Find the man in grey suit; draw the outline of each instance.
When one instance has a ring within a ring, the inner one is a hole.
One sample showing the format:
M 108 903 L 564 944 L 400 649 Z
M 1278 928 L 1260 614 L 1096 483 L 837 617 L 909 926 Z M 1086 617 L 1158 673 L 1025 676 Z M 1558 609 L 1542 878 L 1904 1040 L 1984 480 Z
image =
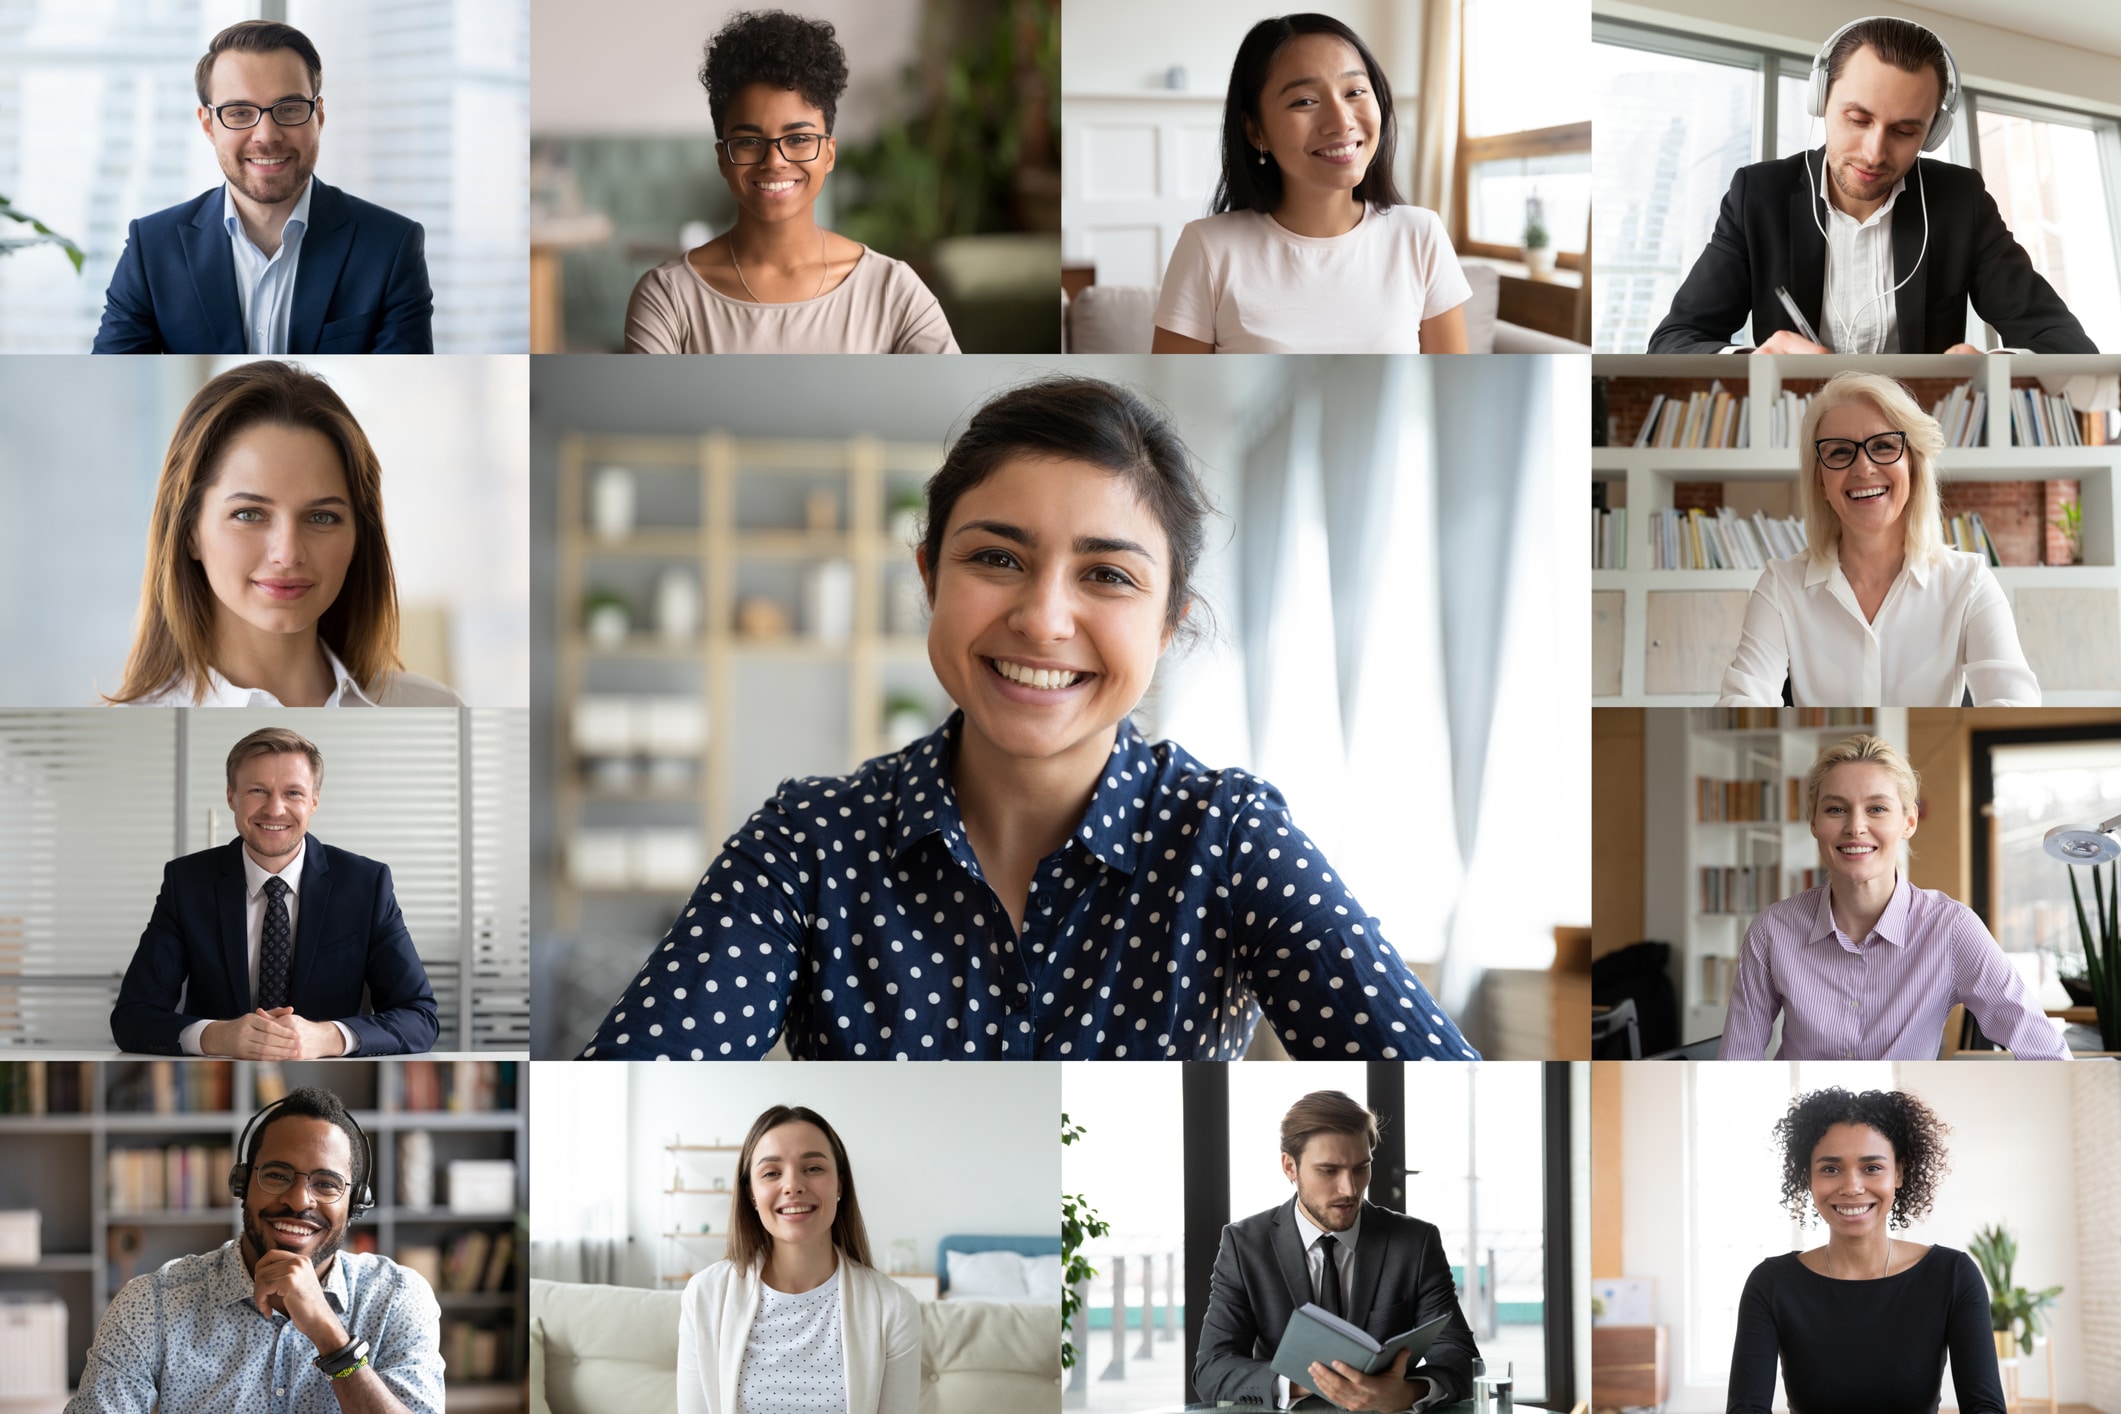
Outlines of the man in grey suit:
M 1347 1410 L 1397 1411 L 1449 1404 L 1469 1398 L 1477 1347 L 1457 1304 L 1455 1286 L 1436 1226 L 1364 1201 L 1379 1133 L 1375 1115 L 1343 1093 L 1325 1090 L 1304 1096 L 1286 1113 L 1281 1126 L 1282 1171 L 1297 1189 L 1289 1202 L 1224 1228 L 1192 1379 L 1199 1400 L 1282 1410 L 1313 1391 Z M 1318 1304 L 1382 1340 L 1446 1314 L 1451 1318 L 1412 1371 L 1404 1351 L 1388 1369 L 1368 1376 L 1343 1363 L 1309 1366 L 1314 1383 L 1308 1388 L 1275 1374 L 1268 1361 L 1294 1311 L 1306 1303 Z

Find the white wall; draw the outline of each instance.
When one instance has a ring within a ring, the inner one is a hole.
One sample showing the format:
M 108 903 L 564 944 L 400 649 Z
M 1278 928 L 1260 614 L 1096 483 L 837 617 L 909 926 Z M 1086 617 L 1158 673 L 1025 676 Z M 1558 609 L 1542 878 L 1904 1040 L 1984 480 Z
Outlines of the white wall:
M 1137 0 L 1065 0 L 1062 48 L 1064 94 L 1124 94 L 1165 87 L 1165 72 L 1174 64 L 1187 69 L 1187 91 L 1221 96 L 1227 89 L 1231 65 L 1242 38 L 1256 22 L 1286 9 L 1231 4 L 1224 0 L 1164 0 L 1146 5 Z M 1320 0 L 1300 7 L 1340 19 L 1361 35 L 1388 71 L 1397 107 L 1410 104 L 1418 88 L 1419 0 Z
M 704 6 L 682 0 L 532 0 L 532 46 L 531 131 L 535 134 L 712 135 L 706 98 L 697 78 L 704 43 L 730 12 L 767 6 L 725 1 Z M 791 8 L 807 18 L 831 22 L 849 59 L 850 83 L 840 103 L 834 132 L 850 139 L 869 138 L 901 105 L 901 70 L 916 59 L 921 0 L 805 0 Z
M 2121 115 L 2121 57 L 2057 43 L 2011 31 L 2006 24 L 1981 23 L 1911 4 L 1897 4 L 1889 12 L 1931 27 L 1950 47 L 1968 86 L 2061 103 L 2088 110 Z M 1593 0 L 1593 14 L 1652 23 L 1711 36 L 1804 51 L 1815 50 L 1836 28 L 1868 12 L 1844 0 L 1784 0 L 1766 7 L 1753 0 Z
M 635 1259 L 647 1265 L 635 1278 L 651 1285 L 665 1187 L 673 1165 L 662 1146 L 682 1135 L 682 1143 L 740 1145 L 756 1115 L 774 1104 L 807 1105 L 831 1122 L 847 1149 L 873 1254 L 880 1262 L 894 1239 L 914 1241 L 924 1270 L 933 1265 L 937 1240 L 950 1233 L 1059 1234 L 1060 1070 L 1056 1063 L 1018 1062 L 998 1066 L 843 1062 L 828 1065 L 642 1065 L 634 1068 L 629 1097 L 629 1222 Z
M 1912 1240 L 1964 1249 L 1974 1230 L 2001 1221 L 2010 1227 L 2021 1246 L 2016 1281 L 2029 1289 L 2064 1285 L 2052 1326 L 2059 1397 L 2066 1404 L 2087 1398 L 2081 1313 L 2085 1276 L 2079 1253 L 2079 1193 L 2072 1158 L 2071 1069 L 2057 1064 L 1968 1062 L 1905 1063 L 1895 1067 L 1898 1087 L 1919 1097 L 1952 1128 L 1947 1140 L 1950 1170 L 1938 1186 L 1933 1213 L 1907 1234 Z M 1688 1364 L 1687 1290 L 1686 1149 L 1681 1122 L 1686 1063 L 1622 1067 L 1623 1275 L 1656 1280 L 1657 1321 L 1670 1327 L 1671 1409 L 1676 1414 L 1723 1409 L 1726 1390 L 1680 1383 Z M 2021 1374 L 2025 1390 L 2040 1390 L 2045 1377 L 2043 1360 Z M 1759 1116 L 1763 1143 L 1779 1112 Z M 1948 1379 L 1944 1399 L 1953 1402 Z

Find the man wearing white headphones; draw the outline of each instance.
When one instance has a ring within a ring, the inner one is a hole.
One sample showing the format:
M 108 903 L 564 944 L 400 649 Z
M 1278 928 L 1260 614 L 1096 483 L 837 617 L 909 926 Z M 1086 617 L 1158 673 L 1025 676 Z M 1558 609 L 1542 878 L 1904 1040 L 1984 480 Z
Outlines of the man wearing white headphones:
M 1723 203 L 1714 232 L 1649 343 L 1650 353 L 1710 352 L 1841 353 L 1980 353 L 1964 340 L 1967 300 L 2008 346 L 2040 353 L 2095 353 L 2096 346 L 2012 236 L 1977 172 L 1939 160 L 1917 160 L 1944 147 L 1960 102 L 1959 72 L 1949 51 L 1933 32 L 1908 20 L 1873 16 L 1842 27 L 1822 47 L 1813 62 L 1807 110 L 1826 124 L 1825 148 L 1740 168 Z M 1750 316 L 1753 348 L 1731 341 Z

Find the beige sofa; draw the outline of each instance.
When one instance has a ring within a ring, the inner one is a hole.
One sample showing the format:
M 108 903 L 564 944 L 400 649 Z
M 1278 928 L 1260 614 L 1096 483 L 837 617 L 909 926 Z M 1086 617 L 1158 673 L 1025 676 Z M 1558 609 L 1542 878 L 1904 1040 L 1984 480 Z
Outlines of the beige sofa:
M 531 1284 L 531 1414 L 676 1414 L 675 1383 L 680 1293 L 534 1280 Z M 1059 1410 L 1061 1390 L 1059 1307 L 941 1301 L 923 1304 L 922 1383 L 921 1414 L 989 1414 L 995 1410 Z
M 1157 286 L 1090 286 L 1083 289 L 1072 302 L 1063 294 L 1063 351 L 1085 354 L 1150 352 Z M 1471 263 L 1463 268 L 1473 292 L 1466 306 L 1469 353 L 1540 354 L 1589 352 L 1589 346 L 1499 320 L 1499 274 L 1493 267 Z

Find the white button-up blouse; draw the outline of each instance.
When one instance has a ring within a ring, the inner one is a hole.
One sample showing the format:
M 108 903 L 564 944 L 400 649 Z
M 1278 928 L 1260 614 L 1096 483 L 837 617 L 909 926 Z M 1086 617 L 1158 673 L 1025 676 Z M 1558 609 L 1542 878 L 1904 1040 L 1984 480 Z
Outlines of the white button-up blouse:
M 2039 706 L 2040 689 L 2022 651 L 2009 603 L 1981 555 L 1945 550 L 1925 565 L 1909 561 L 1890 588 L 1873 621 L 1866 621 L 1833 550 L 1822 564 L 1805 555 L 1769 561 L 1751 595 L 1737 653 L 1723 680 L 1718 706 L 1779 706 L 1787 676 L 1796 706 L 1958 706 L 1968 688 L 1976 706 Z

